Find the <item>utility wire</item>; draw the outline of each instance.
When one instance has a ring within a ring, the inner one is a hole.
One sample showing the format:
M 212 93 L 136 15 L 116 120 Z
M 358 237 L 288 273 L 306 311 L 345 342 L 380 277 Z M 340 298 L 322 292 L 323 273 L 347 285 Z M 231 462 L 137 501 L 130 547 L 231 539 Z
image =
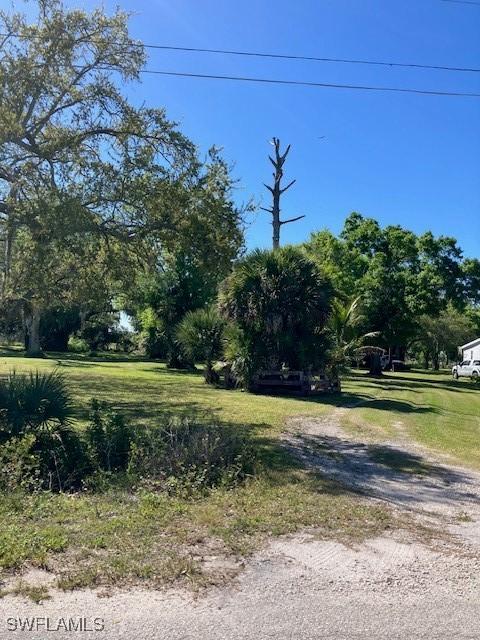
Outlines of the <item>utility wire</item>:
M 471 0 L 442 0 L 440 1 L 447 2 L 460 4 L 464 4 L 480 6 L 480 2 L 478 2 Z
M 480 98 L 480 93 L 472 93 L 434 90 L 425 90 L 409 88 L 386 87 L 376 86 L 326 83 L 307 81 L 288 80 L 253 77 L 236 76 L 205 74 L 143 69 L 141 73 L 190 78 L 210 79 L 273 84 L 303 86 L 357 90 L 384 92 L 395 92 L 442 96 L 469 97 Z
M 414 68 L 432 70 L 440 70 L 460 72 L 467 72 L 480 73 L 480 68 L 457 67 L 437 65 L 427 65 L 423 64 L 365 60 L 322 57 L 273 53 L 267 53 L 236 50 L 212 49 L 206 48 L 175 46 L 144 44 L 144 48 L 176 51 L 205 53 L 229 55 L 266 58 L 322 62 L 327 63 L 334 63 L 366 65 L 408 68 Z
M 146 69 L 142 69 L 139 73 L 178 77 L 223 80 L 255 83 L 274 84 L 296 86 L 307 86 L 321 88 L 329 88 L 383 92 L 408 93 L 426 95 L 480 98 L 480 93 L 461 92 L 392 87 L 317 82 L 240 76 L 236 76 L 182 72 Z M 195 49 L 189 49 L 177 47 L 168 47 L 161 45 L 145 45 L 139 42 L 137 46 L 201 51 L 222 52 L 218 50 Z M 244 52 L 235 52 L 240 55 L 250 55 L 284 57 L 293 57 L 276 54 L 260 54 Z M 29 37 L 14 33 L 8 34 L 0 33 L 0 37 L 9 35 L 14 37 L 25 38 Z M 391 66 L 401 64 L 397 63 L 365 62 L 362 64 L 385 64 Z M 448 68 L 452 70 L 473 71 L 478 72 L 480 69 Z M 313 59 L 304 57 L 295 56 L 300 59 Z M 446 68 L 444 67 L 425 67 L 429 68 Z M 405 65 L 401 66 L 420 66 L 418 65 Z
M 140 42 L 132 42 L 133 46 L 143 47 L 148 49 L 178 51 L 196 53 L 203 53 L 274 59 L 309 61 L 327 63 L 365 65 L 404 68 L 410 68 L 430 70 L 437 70 L 459 72 L 480 73 L 480 68 L 462 67 L 442 65 L 431 65 L 415 63 L 409 63 L 386 61 L 382 61 L 342 58 L 324 57 L 300 55 L 238 50 L 202 48 L 155 44 L 151 44 Z M 0 33 L 0 37 L 11 36 L 24 39 L 30 37 L 15 33 L 8 34 Z M 441 0 L 445 2 L 467 2 L 467 0 Z M 480 2 L 468 2 L 468 3 L 480 6 Z M 91 39 L 91 43 L 95 43 L 95 39 Z

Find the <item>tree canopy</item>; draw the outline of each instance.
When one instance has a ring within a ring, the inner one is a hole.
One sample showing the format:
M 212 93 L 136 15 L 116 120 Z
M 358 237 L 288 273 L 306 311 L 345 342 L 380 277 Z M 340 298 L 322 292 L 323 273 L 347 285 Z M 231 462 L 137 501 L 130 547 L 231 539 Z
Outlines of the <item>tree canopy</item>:
M 358 327 L 359 333 L 376 332 L 377 336 L 372 342 L 389 350 L 398 357 L 403 357 L 406 349 L 417 337 L 420 327 L 419 320 L 423 317 L 437 318 L 449 308 L 464 310 L 477 300 L 478 292 L 477 276 L 478 266 L 476 260 L 465 260 L 455 239 L 443 236 L 435 237 L 429 232 L 419 236 L 399 225 L 382 227 L 376 221 L 353 212 L 346 220 L 342 231 L 338 237 L 327 231 L 315 232 L 305 245 L 306 251 L 331 277 L 339 300 L 350 300 L 352 296 L 359 297 L 363 325 Z
M 143 45 L 128 34 L 128 15 L 118 10 L 110 16 L 100 9 L 90 12 L 66 9 L 59 0 L 38 0 L 38 14 L 35 23 L 28 23 L 24 15 L 0 12 L 0 163 L 0 240 L 2 244 L 0 286 L 3 303 L 18 304 L 22 311 L 31 353 L 39 350 L 39 322 L 48 305 L 72 305 L 86 303 L 86 294 L 111 299 L 120 280 L 127 286 L 140 262 L 158 262 L 159 248 L 170 251 L 185 247 L 195 259 L 206 254 L 205 239 L 211 235 L 217 240 L 209 246 L 212 271 L 223 275 L 242 244 L 241 214 L 229 198 L 228 168 L 215 149 L 204 167 L 194 146 L 167 117 L 163 108 L 135 105 L 125 97 L 124 88 L 128 83 L 137 82 L 146 57 Z

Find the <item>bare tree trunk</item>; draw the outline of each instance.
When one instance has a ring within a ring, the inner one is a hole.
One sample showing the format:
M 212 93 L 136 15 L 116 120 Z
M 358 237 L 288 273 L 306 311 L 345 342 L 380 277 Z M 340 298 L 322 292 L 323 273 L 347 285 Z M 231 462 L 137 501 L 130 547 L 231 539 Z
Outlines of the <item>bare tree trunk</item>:
M 428 370 L 430 367 L 430 354 L 429 352 L 425 352 L 424 354 L 425 368 Z
M 36 306 L 30 306 L 24 310 L 24 323 L 26 335 L 25 336 L 26 355 L 31 357 L 41 355 L 42 352 L 40 344 L 40 320 L 41 316 L 40 311 Z
M 274 181 L 273 186 L 263 185 L 268 189 L 272 195 L 272 208 L 262 208 L 262 210 L 272 213 L 272 219 L 273 235 L 272 239 L 273 249 L 277 249 L 280 245 L 280 232 L 281 226 L 301 219 L 305 217 L 304 215 L 298 216 L 294 218 L 286 220 L 281 220 L 280 215 L 281 211 L 280 204 L 281 195 L 291 187 L 297 181 L 293 180 L 286 186 L 282 188 L 281 183 L 283 176 L 283 166 L 290 150 L 290 145 L 288 145 L 284 153 L 280 153 L 280 139 L 273 137 L 273 143 L 275 150 L 275 157 L 268 156 L 275 170 L 273 174 Z
M 17 198 L 18 187 L 14 184 L 10 189 L 8 197 L 10 204 L 7 204 L 4 212 L 5 216 L 3 223 L 4 246 L 3 253 L 3 269 L 1 287 L 1 294 L 5 295 L 9 281 L 12 259 L 13 247 L 16 235 L 16 228 L 13 216 L 13 211 Z

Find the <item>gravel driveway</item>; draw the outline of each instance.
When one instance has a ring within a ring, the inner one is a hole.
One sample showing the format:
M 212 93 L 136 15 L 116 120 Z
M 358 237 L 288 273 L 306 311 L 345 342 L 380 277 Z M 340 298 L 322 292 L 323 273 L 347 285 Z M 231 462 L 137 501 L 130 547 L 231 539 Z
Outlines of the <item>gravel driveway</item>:
M 286 437 L 287 446 L 311 468 L 325 474 L 375 500 L 388 502 L 401 516 L 404 512 L 420 526 L 434 527 L 441 534 L 435 541 L 425 540 L 411 528 L 391 533 L 354 547 L 347 547 L 337 542 L 316 540 L 313 535 L 299 535 L 278 539 L 251 560 L 239 578 L 226 588 L 210 590 L 206 596 L 196 599 L 185 593 L 132 591 L 101 598 L 91 591 L 56 594 L 40 606 L 6 596 L 0 603 L 0 638 L 87 638 L 199 640 L 328 639 L 476 639 L 480 639 L 480 475 L 448 464 L 409 444 L 398 424 L 399 438 L 394 442 L 371 445 L 347 436 L 340 427 L 341 413 L 337 412 L 327 420 L 301 418 L 291 422 Z M 7 617 L 41 616 L 48 619 L 50 626 L 56 628 L 61 618 L 86 618 L 87 627 L 95 617 L 104 620 L 105 630 L 88 632 L 7 631 Z

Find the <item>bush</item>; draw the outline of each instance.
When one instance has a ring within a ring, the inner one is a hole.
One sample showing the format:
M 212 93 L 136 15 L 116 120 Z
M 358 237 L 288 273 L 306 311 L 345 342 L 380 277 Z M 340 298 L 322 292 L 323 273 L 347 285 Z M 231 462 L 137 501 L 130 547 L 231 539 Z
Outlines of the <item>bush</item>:
M 79 309 L 74 307 L 53 307 L 44 311 L 41 316 L 40 325 L 40 341 L 42 349 L 48 351 L 64 352 L 68 350 L 69 337 L 80 328 L 80 316 Z
M 0 490 L 9 491 L 18 489 L 62 491 L 88 487 L 92 490 L 103 490 L 116 478 L 130 485 L 138 482 L 174 493 L 193 494 L 204 492 L 215 486 L 235 486 L 254 471 L 255 457 L 247 438 L 231 428 L 219 425 L 207 425 L 191 420 L 168 420 L 164 428 L 139 428 L 134 432 L 122 416 L 115 412 L 105 403 L 92 399 L 88 426 L 82 439 L 71 424 L 72 405 L 63 377 L 57 373 L 42 375 L 37 373 L 26 376 L 12 375 L 6 380 L 0 382 Z
M 6 484 L 18 486 L 18 482 L 31 488 L 33 477 L 35 488 L 63 490 L 79 486 L 83 477 L 90 471 L 90 466 L 80 439 L 72 427 L 73 406 L 63 378 L 59 373 L 41 374 L 37 373 L 26 375 L 11 374 L 7 379 L 0 382 L 0 431 L 1 457 L 4 468 L 8 467 L 11 478 Z M 3 483 L 7 481 L 3 472 Z
M 126 353 L 132 353 L 136 348 L 136 338 L 135 334 L 131 331 L 124 329 L 119 329 L 117 333 L 117 337 L 116 346 L 117 350 Z
M 92 400 L 89 421 L 86 431 L 86 438 L 88 443 L 90 455 L 95 468 L 108 472 L 124 470 L 128 467 L 132 437 L 132 430 L 126 423 L 123 416 L 113 411 L 106 403 Z
M 207 425 L 184 419 L 179 421 L 171 420 L 165 428 L 144 428 L 139 431 L 132 446 L 129 471 L 143 480 L 151 482 L 174 493 L 179 490 L 189 492 L 204 491 L 216 486 L 234 486 L 250 475 L 254 473 L 255 457 L 253 449 L 246 438 L 228 427 L 217 425 Z
M 150 306 L 138 313 L 138 320 L 141 330 L 139 338 L 140 340 L 140 350 L 144 351 L 147 357 L 151 359 L 157 359 L 166 358 L 168 354 L 168 343 L 163 324 L 155 312 Z
M 34 447 L 36 439 L 34 434 L 28 434 L 21 437 L 12 437 L 0 447 L 0 491 L 13 491 L 19 489 L 31 490 L 40 489 L 42 484 L 40 476 L 40 463 L 39 456 L 34 451 Z
M 107 312 L 100 312 L 91 315 L 86 321 L 79 335 L 88 345 L 90 351 L 102 351 L 107 350 L 109 344 L 117 342 L 119 335 L 119 314 Z
M 51 431 L 60 430 L 70 425 L 73 413 L 73 406 L 63 376 L 56 372 L 47 374 L 31 373 L 27 375 L 19 375 L 13 372 L 4 380 L 0 380 L 0 441 L 28 432 Z
M 89 351 L 89 347 L 88 343 L 84 339 L 77 336 L 71 336 L 68 342 L 68 351 L 75 353 L 85 353 Z

